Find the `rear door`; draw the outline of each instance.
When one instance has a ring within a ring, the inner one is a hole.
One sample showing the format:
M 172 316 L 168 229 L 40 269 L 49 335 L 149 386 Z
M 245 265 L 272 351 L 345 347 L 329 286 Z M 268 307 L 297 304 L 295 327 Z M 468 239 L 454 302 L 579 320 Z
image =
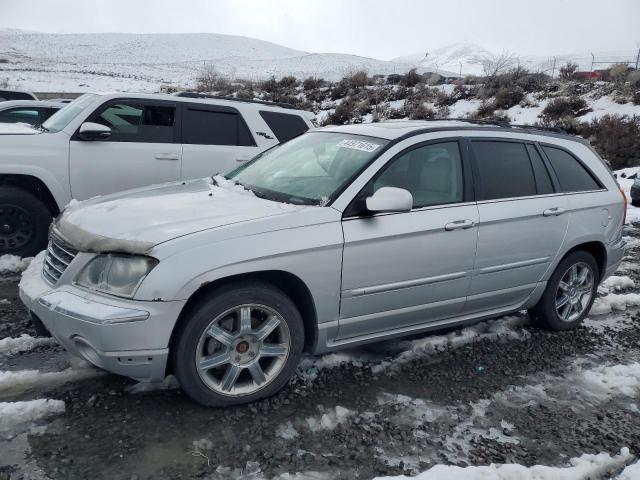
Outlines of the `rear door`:
M 473 156 L 475 188 L 480 220 L 475 269 L 465 310 L 469 313 L 490 310 L 519 304 L 525 300 L 540 280 L 562 245 L 568 227 L 567 199 L 553 182 L 548 167 L 536 145 L 515 139 L 474 139 L 469 142 Z
M 201 104 L 182 104 L 183 117 L 182 130 L 183 158 L 181 177 L 185 179 L 204 177 L 219 173 L 225 174 L 256 155 L 261 151 L 250 132 L 243 117 L 239 111 L 232 107 Z
M 179 141 L 179 114 L 175 102 L 132 99 L 118 99 L 106 102 L 87 118 L 87 122 L 98 123 L 110 127 L 112 132 L 108 139 L 96 141 L 83 141 L 77 132 L 71 137 L 70 148 L 70 180 L 73 198 L 81 200 L 95 196 L 147 185 L 180 180 L 181 148 Z

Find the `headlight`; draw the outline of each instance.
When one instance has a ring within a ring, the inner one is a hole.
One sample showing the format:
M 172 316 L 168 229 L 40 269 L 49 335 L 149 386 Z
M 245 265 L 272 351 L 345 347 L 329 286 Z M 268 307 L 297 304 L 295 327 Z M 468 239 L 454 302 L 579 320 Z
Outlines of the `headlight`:
M 77 277 L 75 283 L 79 286 L 119 296 L 132 297 L 142 281 L 154 267 L 158 264 L 158 260 L 152 257 L 112 254 L 103 254 L 95 257 L 86 265 Z

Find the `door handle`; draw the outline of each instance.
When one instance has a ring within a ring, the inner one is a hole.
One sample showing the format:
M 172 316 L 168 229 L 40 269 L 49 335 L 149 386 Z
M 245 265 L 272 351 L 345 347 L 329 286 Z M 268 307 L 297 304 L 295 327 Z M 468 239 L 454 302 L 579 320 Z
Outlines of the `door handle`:
M 555 207 L 543 211 L 543 216 L 547 217 L 552 216 L 557 216 L 562 214 L 565 213 L 565 209 L 559 207 Z
M 253 158 L 254 157 L 248 156 L 240 156 L 242 157 L 237 157 L 236 160 L 238 162 L 245 162 Z
M 468 220 L 459 220 L 447 223 L 444 227 L 446 231 L 451 231 L 455 230 L 472 228 L 475 224 L 476 223 L 471 220 L 466 219 Z
M 158 153 L 153 157 L 157 160 L 170 160 L 174 161 L 179 160 L 179 156 L 178 154 L 168 153 Z

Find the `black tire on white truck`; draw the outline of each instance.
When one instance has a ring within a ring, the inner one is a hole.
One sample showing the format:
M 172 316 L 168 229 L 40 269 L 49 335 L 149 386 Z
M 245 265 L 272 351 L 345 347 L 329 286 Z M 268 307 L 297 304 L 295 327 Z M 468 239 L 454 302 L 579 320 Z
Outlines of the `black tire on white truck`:
M 29 191 L 13 186 L 0 186 L 0 253 L 17 255 L 23 257 L 31 257 L 46 248 L 48 239 L 48 229 L 52 219 L 52 214 L 42 200 Z

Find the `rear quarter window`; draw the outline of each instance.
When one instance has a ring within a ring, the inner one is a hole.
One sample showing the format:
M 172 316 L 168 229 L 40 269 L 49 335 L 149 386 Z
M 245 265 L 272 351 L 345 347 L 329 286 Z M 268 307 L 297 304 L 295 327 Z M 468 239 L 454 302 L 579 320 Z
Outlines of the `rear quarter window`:
M 261 116 L 275 135 L 279 142 L 283 143 L 304 133 L 309 129 L 305 121 L 298 115 L 267 111 L 259 111 Z
M 603 187 L 578 159 L 564 150 L 558 148 L 547 146 L 541 146 L 544 152 L 550 161 L 551 165 L 557 176 L 561 188 L 563 192 L 573 192 L 597 190 Z

